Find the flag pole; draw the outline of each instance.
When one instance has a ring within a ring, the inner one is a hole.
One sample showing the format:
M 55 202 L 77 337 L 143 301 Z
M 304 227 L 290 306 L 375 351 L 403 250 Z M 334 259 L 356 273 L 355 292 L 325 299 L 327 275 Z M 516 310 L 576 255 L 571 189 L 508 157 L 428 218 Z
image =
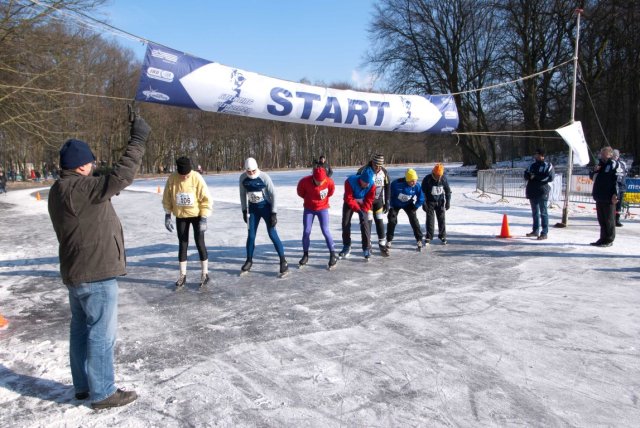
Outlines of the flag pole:
M 580 20 L 583 9 L 576 9 L 577 16 L 576 35 L 574 51 L 574 58 L 572 94 L 571 109 L 571 115 L 570 124 L 575 123 L 576 88 L 578 60 L 580 29 Z M 565 190 L 564 206 L 563 209 L 562 222 L 555 225 L 557 227 L 563 228 L 568 226 L 568 219 L 569 201 L 572 177 L 573 159 L 573 152 L 571 147 L 569 147 L 568 154 L 568 159 Z

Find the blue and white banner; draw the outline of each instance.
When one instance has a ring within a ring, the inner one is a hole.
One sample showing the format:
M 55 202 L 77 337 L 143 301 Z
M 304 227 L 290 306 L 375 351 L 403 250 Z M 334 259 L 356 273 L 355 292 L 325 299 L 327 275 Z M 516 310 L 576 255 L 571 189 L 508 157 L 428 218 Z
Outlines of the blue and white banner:
M 381 131 L 447 133 L 454 131 L 458 125 L 458 116 L 453 95 L 429 95 L 425 96 L 382 94 L 325 88 L 271 78 L 205 60 L 159 45 L 149 42 L 136 95 L 136 100 L 264 119 L 296 123 Z

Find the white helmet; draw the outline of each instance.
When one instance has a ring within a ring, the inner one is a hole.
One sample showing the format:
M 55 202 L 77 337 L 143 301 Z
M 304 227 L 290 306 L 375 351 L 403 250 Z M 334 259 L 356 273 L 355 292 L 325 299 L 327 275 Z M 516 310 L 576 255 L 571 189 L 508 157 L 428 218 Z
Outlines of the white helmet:
M 257 162 L 254 158 L 250 157 L 245 160 L 244 167 L 245 171 L 249 177 L 251 179 L 255 178 L 259 175 L 259 171 Z M 255 171 L 251 174 L 250 171 Z

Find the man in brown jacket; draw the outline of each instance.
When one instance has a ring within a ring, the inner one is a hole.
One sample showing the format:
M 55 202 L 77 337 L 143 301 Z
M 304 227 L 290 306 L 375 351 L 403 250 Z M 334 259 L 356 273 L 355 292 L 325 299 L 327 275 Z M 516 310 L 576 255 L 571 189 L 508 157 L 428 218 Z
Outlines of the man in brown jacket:
M 70 363 L 75 395 L 78 400 L 92 399 L 92 408 L 100 409 L 125 405 L 137 399 L 136 391 L 126 391 L 115 387 L 113 359 L 117 328 L 117 306 L 118 288 L 116 277 L 126 274 L 125 248 L 122 228 L 110 198 L 131 184 L 141 163 L 150 128 L 142 118 L 138 117 L 132 123 L 129 142 L 124 153 L 109 175 L 92 176 L 95 157 L 86 142 L 72 139 L 65 142 L 60 151 L 61 176 L 51 188 L 48 201 L 49 214 L 59 242 L 60 270 L 63 282 L 68 288 L 71 313 L 70 334 Z

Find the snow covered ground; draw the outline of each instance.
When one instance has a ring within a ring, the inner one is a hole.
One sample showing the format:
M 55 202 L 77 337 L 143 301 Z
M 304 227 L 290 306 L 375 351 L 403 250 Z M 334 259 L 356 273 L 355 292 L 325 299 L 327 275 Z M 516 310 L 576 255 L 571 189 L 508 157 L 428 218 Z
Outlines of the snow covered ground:
M 199 267 L 196 249 L 191 245 L 187 290 L 175 292 L 172 285 L 177 275 L 177 238 L 165 230 L 158 188 L 165 186 L 162 179 L 139 180 L 113 200 L 124 226 L 129 266 L 127 276 L 120 278 L 119 336 L 116 359 L 117 384 L 138 391 L 139 399 L 128 407 L 96 412 L 74 399 L 68 364 L 68 302 L 58 271 L 57 242 L 47 214 L 46 200 L 36 201 L 34 188 L 0 196 L 0 313 L 12 323 L 0 335 L 0 426 L 168 427 L 195 426 L 387 427 L 392 426 L 640 426 L 640 257 L 638 217 L 625 221 L 612 248 L 596 248 L 588 245 L 600 235 L 592 206 L 572 207 L 568 229 L 551 229 L 547 242 L 523 237 L 532 228 L 528 201 L 477 198 L 474 177 L 450 176 L 454 198 L 447 216 L 450 245 L 433 245 L 421 254 L 413 251 L 413 239 L 406 217 L 402 213 L 390 259 L 375 256 L 368 264 L 361 257 L 357 224 L 353 222 L 354 255 L 327 272 L 328 255 L 318 224 L 314 224 L 310 265 L 301 271 L 296 266 L 301 255 L 302 203 L 294 191 L 297 182 L 308 170 L 271 173 L 279 198 L 279 229 L 292 271 L 288 278 L 277 279 L 277 256 L 263 225 L 259 231 L 254 268 L 249 276 L 239 278 L 238 271 L 245 258 L 246 228 L 239 209 L 237 174 L 207 175 L 215 205 L 206 236 L 213 282 L 205 291 L 195 290 Z M 332 232 L 338 248 L 341 244 L 340 221 L 344 177 L 351 171 L 339 168 L 334 176 L 339 187 L 332 201 Z M 512 239 L 497 239 L 504 213 L 508 215 Z M 551 225 L 561 220 L 561 208 L 551 209 Z M 432 167 L 423 164 L 417 169 L 421 179 Z M 405 168 L 390 168 L 392 177 L 401 177 Z

